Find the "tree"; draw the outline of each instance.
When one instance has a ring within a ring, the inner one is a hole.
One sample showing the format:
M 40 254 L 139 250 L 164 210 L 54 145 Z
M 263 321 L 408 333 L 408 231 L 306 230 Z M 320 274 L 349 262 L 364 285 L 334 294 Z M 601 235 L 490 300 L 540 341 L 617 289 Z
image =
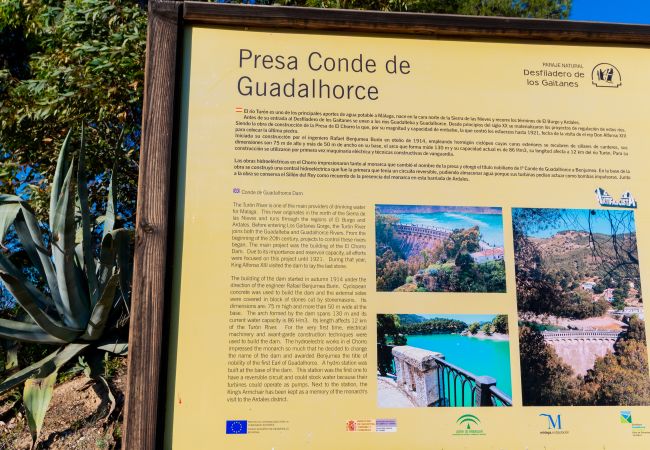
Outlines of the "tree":
M 393 360 L 391 350 L 392 348 L 389 344 L 389 338 L 393 345 L 406 345 L 406 338 L 400 332 L 400 320 L 397 314 L 378 314 L 376 319 L 377 335 L 378 369 L 379 373 L 383 376 L 392 371 L 392 362 Z
M 526 1 L 514 0 L 280 0 L 281 4 L 292 6 L 304 6 L 330 8 L 359 9 L 365 9 L 389 11 L 430 12 L 450 14 L 461 14 L 495 16 L 528 17 L 567 19 L 571 6 L 571 0 L 532 0 Z
M 392 250 L 388 250 L 381 256 L 376 256 L 376 268 L 377 278 L 376 283 L 378 291 L 392 291 L 405 283 L 408 275 L 408 264 L 403 260 L 394 260 L 394 254 Z
M 468 325 L 464 322 L 456 319 L 438 318 L 435 318 L 422 322 L 405 326 L 402 329 L 406 334 L 413 335 L 447 334 L 452 333 L 459 333 L 467 329 Z
M 508 319 L 507 315 L 503 314 L 500 314 L 495 317 L 492 321 L 493 326 L 496 333 L 504 334 L 508 334 Z
M 387 338 L 395 336 L 399 334 L 400 326 L 400 321 L 399 317 L 395 314 L 378 314 L 376 319 L 377 333 L 377 342 L 383 344 L 387 344 Z
M 615 354 L 609 353 L 603 357 L 597 359 L 593 369 L 589 371 L 585 378 L 588 389 L 594 393 L 593 404 L 598 405 L 647 405 L 650 401 L 650 380 L 648 374 L 648 367 L 647 350 L 645 343 L 631 339 L 618 344 Z
M 477 322 L 472 322 L 468 327 L 468 331 L 473 335 L 474 335 L 478 332 L 480 328 L 480 324 Z
M 635 315 L 630 318 L 627 330 L 625 334 L 625 340 L 635 340 L 645 344 L 646 342 L 645 322 Z
M 455 259 L 460 255 L 466 253 L 471 253 L 480 250 L 480 242 L 481 236 L 478 225 L 467 229 L 457 229 L 453 230 L 449 237 L 444 241 L 443 246 L 446 254 L 449 259 Z
M 375 215 L 375 231 L 377 246 L 377 255 L 380 255 L 387 248 L 389 248 L 395 252 L 401 257 L 398 243 L 395 242 L 394 226 L 399 222 L 399 218 L 391 215 L 382 214 L 377 212 Z
M 44 218 L 50 187 L 47 182 L 54 174 L 57 153 L 68 130 L 83 123 L 88 127 L 86 138 L 89 172 L 101 174 L 90 182 L 91 205 L 101 206 L 107 190 L 108 180 L 105 170 L 115 164 L 120 170 L 119 189 L 124 199 L 118 206 L 124 222 L 129 223 L 134 213 L 136 193 L 143 85 L 146 15 L 143 8 L 131 0 L 54 0 L 29 2 L 18 0 L 4 0 L 0 5 L 0 134 L 4 154 L 0 152 L 0 184 L 4 192 L 21 190 L 31 198 L 39 216 Z
M 611 305 L 614 310 L 621 311 L 625 308 L 626 304 L 624 298 L 614 296 L 614 300 L 612 301 Z
M 580 381 L 573 376 L 573 370 L 560 359 L 554 349 L 546 344 L 542 335 L 537 331 L 524 325 L 519 332 L 523 405 L 528 406 L 544 406 L 573 405 L 579 403 Z
M 594 295 L 595 294 L 602 294 L 606 288 L 607 287 L 603 285 L 602 281 L 599 281 L 593 288 Z

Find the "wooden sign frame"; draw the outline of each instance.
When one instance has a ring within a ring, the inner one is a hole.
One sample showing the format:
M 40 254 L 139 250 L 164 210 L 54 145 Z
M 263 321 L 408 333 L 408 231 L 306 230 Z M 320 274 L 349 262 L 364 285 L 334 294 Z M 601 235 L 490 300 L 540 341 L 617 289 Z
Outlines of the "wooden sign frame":
M 173 239 L 176 179 L 175 159 L 177 148 L 180 68 L 183 30 L 184 26 L 207 25 L 244 29 L 254 27 L 364 34 L 413 35 L 462 39 L 581 42 L 644 47 L 650 46 L 650 26 L 547 20 L 381 12 L 303 8 L 233 5 L 195 2 L 155 0 L 149 2 L 149 25 L 147 41 L 146 69 L 137 217 L 133 291 L 131 317 L 128 387 L 125 402 L 124 448 L 145 450 L 161 448 L 165 414 L 167 336 L 169 327 L 170 275 L 174 257 L 171 251 Z

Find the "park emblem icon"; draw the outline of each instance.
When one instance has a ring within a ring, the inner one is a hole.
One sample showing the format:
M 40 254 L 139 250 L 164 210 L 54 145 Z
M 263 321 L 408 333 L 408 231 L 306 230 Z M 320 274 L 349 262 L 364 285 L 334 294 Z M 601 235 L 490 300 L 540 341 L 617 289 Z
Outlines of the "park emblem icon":
M 616 67 L 608 63 L 600 63 L 593 68 L 592 73 L 592 83 L 597 87 L 610 87 L 617 88 L 622 85 L 622 81 L 620 73 Z
M 632 422 L 632 418 L 631 411 L 621 411 L 620 414 L 620 422 L 624 424 L 631 424 Z

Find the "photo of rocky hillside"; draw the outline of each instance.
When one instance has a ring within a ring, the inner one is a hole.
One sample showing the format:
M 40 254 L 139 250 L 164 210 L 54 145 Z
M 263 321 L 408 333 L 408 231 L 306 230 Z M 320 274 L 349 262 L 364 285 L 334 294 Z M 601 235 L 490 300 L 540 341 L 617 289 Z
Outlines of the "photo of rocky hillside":
M 623 210 L 550 209 L 512 209 L 513 229 L 523 395 L 523 405 L 650 405 L 650 381 L 648 369 L 643 301 L 640 279 L 634 211 Z

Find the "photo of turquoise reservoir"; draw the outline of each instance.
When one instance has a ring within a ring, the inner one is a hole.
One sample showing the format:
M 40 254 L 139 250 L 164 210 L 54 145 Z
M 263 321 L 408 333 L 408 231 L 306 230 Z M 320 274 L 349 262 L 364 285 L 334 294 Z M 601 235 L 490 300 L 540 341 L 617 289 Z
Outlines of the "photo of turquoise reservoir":
M 405 292 L 506 292 L 502 209 L 497 207 L 410 205 L 380 205 L 375 205 L 376 273 L 377 291 Z
M 512 406 L 512 393 L 508 320 L 507 315 L 465 314 L 378 314 L 377 318 L 378 354 L 378 403 L 381 407 Z

